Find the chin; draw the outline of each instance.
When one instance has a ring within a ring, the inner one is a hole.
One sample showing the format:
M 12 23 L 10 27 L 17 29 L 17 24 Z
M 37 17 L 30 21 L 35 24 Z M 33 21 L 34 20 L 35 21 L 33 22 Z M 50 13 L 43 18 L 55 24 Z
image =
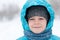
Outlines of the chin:
M 38 34 L 42 32 L 43 31 L 32 31 L 33 33 Z

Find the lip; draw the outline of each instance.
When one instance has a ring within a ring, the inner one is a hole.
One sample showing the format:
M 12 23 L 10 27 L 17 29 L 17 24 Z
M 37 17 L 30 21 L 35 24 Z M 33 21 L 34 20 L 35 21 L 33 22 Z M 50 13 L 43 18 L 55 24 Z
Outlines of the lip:
M 32 27 L 35 28 L 41 28 L 39 27 Z

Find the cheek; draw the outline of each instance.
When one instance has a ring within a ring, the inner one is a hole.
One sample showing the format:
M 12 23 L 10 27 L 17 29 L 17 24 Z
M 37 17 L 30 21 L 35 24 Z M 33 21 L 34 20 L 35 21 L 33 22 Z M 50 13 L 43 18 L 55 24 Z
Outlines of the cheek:
M 28 21 L 30 22 L 28 22 L 29 27 L 32 27 L 33 26 L 33 22 Z
M 40 24 L 44 27 L 46 27 L 47 21 L 44 21 Z

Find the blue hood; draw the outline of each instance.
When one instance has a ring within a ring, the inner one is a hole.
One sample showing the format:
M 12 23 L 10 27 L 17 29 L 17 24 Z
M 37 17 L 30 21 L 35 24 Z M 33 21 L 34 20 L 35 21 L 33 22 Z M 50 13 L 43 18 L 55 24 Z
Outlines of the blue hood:
M 53 27 L 54 17 L 54 12 L 50 4 L 47 4 L 49 3 L 45 1 L 47 0 L 27 0 L 27 1 L 23 7 L 20 15 L 22 24 L 24 30 L 30 30 L 26 20 L 25 18 L 26 10 L 27 8 L 33 5 L 42 5 L 46 7 L 50 15 L 50 19 L 47 26 L 45 31 L 51 29 Z

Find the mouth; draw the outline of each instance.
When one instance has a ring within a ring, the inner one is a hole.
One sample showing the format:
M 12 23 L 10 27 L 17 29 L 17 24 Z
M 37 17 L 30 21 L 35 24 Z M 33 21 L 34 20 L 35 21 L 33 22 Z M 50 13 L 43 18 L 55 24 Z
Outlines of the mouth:
M 35 28 L 42 28 L 40 27 L 32 27 Z

